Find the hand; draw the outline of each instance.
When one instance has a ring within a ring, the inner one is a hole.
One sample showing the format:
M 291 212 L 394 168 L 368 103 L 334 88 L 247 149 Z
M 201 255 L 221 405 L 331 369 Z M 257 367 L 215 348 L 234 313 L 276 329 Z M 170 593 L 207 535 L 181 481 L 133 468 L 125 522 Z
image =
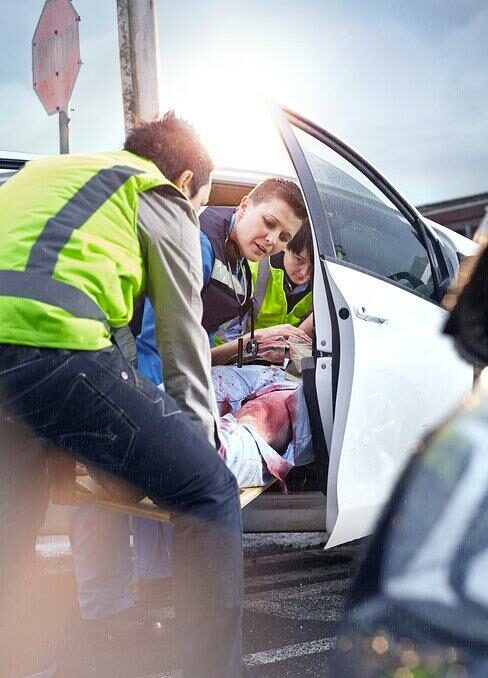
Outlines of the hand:
M 294 340 L 302 343 L 311 344 L 311 339 L 304 331 L 289 324 L 282 324 L 271 327 L 259 329 L 255 331 L 255 337 L 258 342 L 274 338 L 283 338 L 287 340 Z

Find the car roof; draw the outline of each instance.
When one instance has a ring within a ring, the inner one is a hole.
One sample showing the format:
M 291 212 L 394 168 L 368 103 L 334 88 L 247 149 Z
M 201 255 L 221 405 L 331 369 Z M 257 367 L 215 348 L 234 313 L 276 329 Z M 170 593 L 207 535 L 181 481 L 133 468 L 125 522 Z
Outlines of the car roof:
M 209 200 L 209 205 L 231 206 L 235 206 L 239 204 L 242 198 L 260 182 L 267 178 L 277 176 L 297 182 L 296 177 L 268 172 L 261 172 L 249 170 L 240 170 L 232 168 L 218 168 L 212 172 L 212 188 Z
M 248 170 L 241 170 L 230 168 L 218 168 L 212 174 L 212 189 L 209 204 L 227 206 L 235 206 L 257 184 L 264 179 L 277 174 Z M 9 157 L 0 151 L 0 184 L 6 181 L 28 161 L 36 158 L 43 157 L 30 154 L 16 154 Z M 280 174 L 281 177 L 297 181 L 294 177 Z

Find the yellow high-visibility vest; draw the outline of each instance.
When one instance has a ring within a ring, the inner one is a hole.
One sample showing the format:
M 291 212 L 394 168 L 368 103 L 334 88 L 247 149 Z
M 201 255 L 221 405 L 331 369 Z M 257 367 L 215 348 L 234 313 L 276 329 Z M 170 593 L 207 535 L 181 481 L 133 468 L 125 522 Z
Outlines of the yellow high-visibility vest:
M 137 231 L 138 194 L 160 185 L 172 185 L 152 162 L 126 151 L 88 155 L 66 155 L 32 161 L 0 188 L 0 343 L 83 350 L 97 350 L 110 345 L 110 329 L 125 326 L 133 316 L 133 298 L 144 290 L 145 273 Z

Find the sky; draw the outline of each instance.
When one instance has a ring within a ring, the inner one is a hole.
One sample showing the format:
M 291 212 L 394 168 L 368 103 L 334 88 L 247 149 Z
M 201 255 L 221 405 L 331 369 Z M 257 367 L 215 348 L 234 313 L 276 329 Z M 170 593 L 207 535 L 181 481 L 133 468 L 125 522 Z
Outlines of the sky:
M 250 0 L 189 0 L 185 3 L 157 0 L 161 81 L 160 86 L 161 112 L 172 108 L 195 125 L 219 166 L 284 172 L 284 154 L 264 102 L 266 98 L 282 103 L 342 138 L 371 162 L 415 205 L 488 191 L 488 3 L 484 0 Z M 80 48 L 83 63 L 71 99 L 71 152 L 90 152 L 120 148 L 124 137 L 115 0 L 73 0 L 73 4 L 80 17 Z M 48 116 L 32 88 L 31 39 L 45 0 L 0 0 L 0 103 L 0 152 L 58 153 L 58 116 Z

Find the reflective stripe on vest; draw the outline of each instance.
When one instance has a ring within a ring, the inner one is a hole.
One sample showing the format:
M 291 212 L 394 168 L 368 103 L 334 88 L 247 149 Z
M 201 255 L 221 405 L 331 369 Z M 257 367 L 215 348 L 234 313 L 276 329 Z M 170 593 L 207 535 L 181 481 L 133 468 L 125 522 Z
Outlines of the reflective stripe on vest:
M 226 246 L 229 222 L 234 212 L 233 208 L 217 207 L 211 207 L 204 210 L 199 217 L 201 229 L 210 241 L 214 257 L 214 262 L 209 281 L 202 290 L 203 310 L 202 325 L 208 333 L 215 333 L 220 326 L 246 312 L 252 302 L 252 281 L 251 274 L 246 260 L 242 261 L 244 277 L 241 281 L 228 265 Z
M 81 290 L 70 284 L 52 278 L 59 254 L 70 238 L 73 231 L 81 227 L 131 176 L 142 174 L 142 170 L 122 165 L 101 170 L 87 181 L 57 213 L 47 221 L 41 233 L 32 248 L 25 271 L 0 270 L 0 295 L 26 298 L 56 306 L 77 317 L 97 320 L 107 324 L 106 318 L 102 310 L 95 301 Z
M 265 297 L 270 275 L 270 268 L 269 257 L 259 261 L 257 278 L 254 289 L 254 294 L 256 314 L 259 312 Z
M 245 295 L 245 291 L 241 283 L 235 275 L 230 273 L 228 269 L 219 259 L 215 259 L 211 275 L 211 278 L 227 286 L 237 294 L 244 296 Z

